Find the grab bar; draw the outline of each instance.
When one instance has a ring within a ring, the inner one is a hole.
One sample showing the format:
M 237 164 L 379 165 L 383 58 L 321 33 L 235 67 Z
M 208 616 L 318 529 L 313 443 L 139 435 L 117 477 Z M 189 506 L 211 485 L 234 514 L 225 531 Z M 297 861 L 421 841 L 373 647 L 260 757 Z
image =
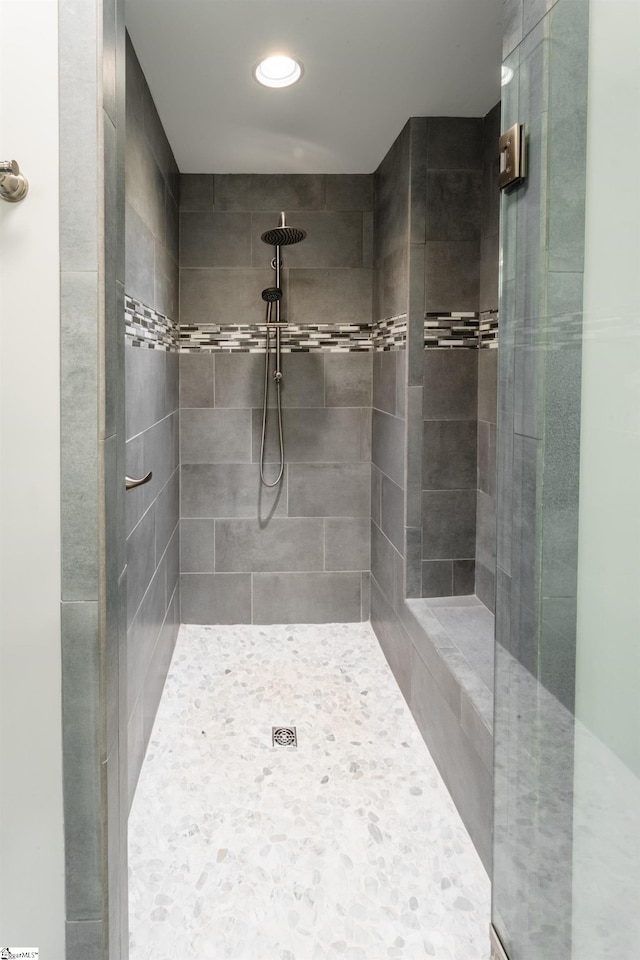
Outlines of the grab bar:
M 125 475 L 125 488 L 127 491 L 148 483 L 152 478 L 152 471 L 149 471 L 145 476 L 139 479 L 135 479 Z

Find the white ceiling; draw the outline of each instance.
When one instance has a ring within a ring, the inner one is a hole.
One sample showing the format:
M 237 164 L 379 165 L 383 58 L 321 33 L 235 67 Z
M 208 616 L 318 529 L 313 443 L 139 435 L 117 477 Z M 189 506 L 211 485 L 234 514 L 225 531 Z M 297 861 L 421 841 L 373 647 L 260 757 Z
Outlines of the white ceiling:
M 252 173 L 372 173 L 407 120 L 411 116 L 483 116 L 499 99 L 502 0 L 127 0 L 127 25 L 181 172 Z M 259 87 L 251 73 L 257 60 L 276 52 L 287 52 L 304 62 L 305 74 L 296 86 L 282 90 Z

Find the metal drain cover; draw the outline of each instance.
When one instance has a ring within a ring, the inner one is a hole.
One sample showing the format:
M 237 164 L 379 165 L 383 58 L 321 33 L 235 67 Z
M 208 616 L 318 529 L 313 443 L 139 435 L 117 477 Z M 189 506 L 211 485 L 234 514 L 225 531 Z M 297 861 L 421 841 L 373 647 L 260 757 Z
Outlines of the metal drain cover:
M 272 742 L 273 746 L 292 746 L 297 747 L 297 733 L 295 727 L 287 727 L 280 726 L 272 728 Z

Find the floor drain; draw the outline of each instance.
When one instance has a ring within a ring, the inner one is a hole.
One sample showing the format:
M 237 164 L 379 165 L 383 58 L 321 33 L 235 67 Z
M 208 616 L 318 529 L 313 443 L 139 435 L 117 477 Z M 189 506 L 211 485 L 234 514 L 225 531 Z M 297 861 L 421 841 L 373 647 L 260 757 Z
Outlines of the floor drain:
M 284 727 L 281 726 L 272 728 L 272 740 L 273 746 L 292 746 L 297 747 L 297 735 L 295 727 Z

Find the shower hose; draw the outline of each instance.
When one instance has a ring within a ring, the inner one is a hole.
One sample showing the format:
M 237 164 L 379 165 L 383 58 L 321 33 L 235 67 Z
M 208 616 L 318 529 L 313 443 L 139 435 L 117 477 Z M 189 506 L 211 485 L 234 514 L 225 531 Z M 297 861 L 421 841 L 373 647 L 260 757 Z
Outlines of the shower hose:
M 268 487 L 275 487 L 280 483 L 284 470 L 284 446 L 281 401 L 281 385 L 282 375 L 280 369 L 280 326 L 276 327 L 275 364 L 274 380 L 276 385 L 280 460 L 280 468 L 275 481 L 269 482 L 265 479 L 264 465 L 266 430 L 268 403 L 269 363 L 271 339 L 271 332 L 268 325 L 272 318 L 273 302 L 267 303 L 266 320 L 265 365 L 263 411 L 260 456 L 260 475 L 262 483 Z

